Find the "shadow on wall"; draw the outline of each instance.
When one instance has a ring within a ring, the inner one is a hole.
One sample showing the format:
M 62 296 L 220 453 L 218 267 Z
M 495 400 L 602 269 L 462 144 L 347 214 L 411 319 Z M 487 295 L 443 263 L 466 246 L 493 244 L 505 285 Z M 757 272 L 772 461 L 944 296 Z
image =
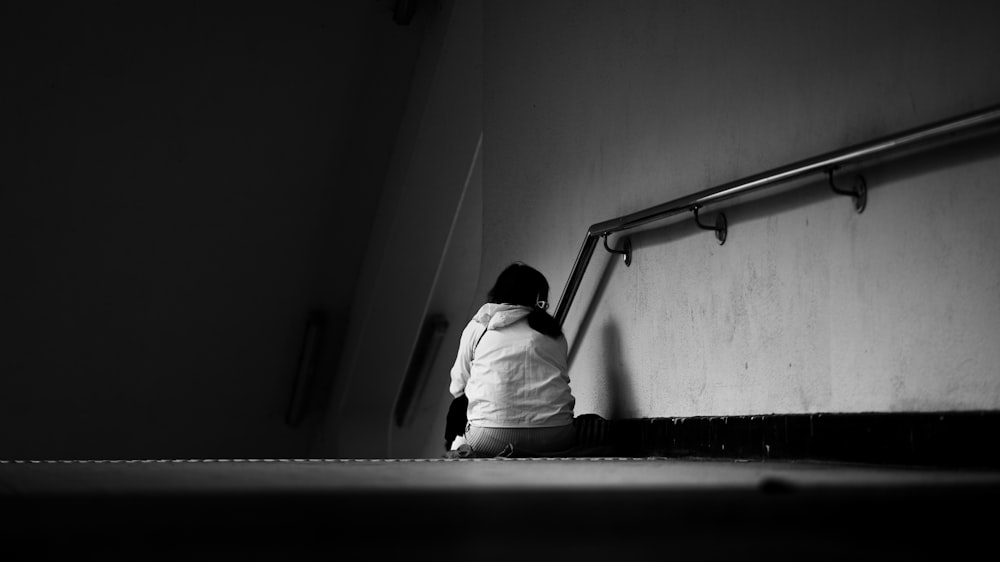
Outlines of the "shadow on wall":
M 619 261 L 616 255 L 610 255 L 606 260 L 605 266 L 600 276 L 596 287 L 590 300 L 587 304 L 576 335 L 573 341 L 570 345 L 568 357 L 568 362 L 571 367 L 579 350 L 580 342 L 584 340 L 593 318 L 596 303 L 600 302 L 605 292 L 614 268 Z
M 611 320 L 602 327 L 602 344 L 604 348 L 604 367 L 605 395 L 609 419 L 617 419 L 628 417 L 633 417 L 632 413 L 635 409 L 631 403 L 633 394 L 631 381 L 635 380 L 621 346 L 621 334 L 616 322 Z
M 631 386 L 628 381 L 634 380 L 622 351 L 620 330 L 615 320 L 610 320 L 601 327 L 602 346 L 604 361 L 604 404 L 607 404 L 609 419 L 615 419 L 628 413 L 630 409 L 627 397 L 631 396 Z M 569 351 L 568 361 L 571 366 L 579 350 L 580 342 L 585 340 L 594 316 L 595 305 L 604 295 L 615 268 L 621 261 L 617 255 L 608 255 L 596 288 L 587 306 Z

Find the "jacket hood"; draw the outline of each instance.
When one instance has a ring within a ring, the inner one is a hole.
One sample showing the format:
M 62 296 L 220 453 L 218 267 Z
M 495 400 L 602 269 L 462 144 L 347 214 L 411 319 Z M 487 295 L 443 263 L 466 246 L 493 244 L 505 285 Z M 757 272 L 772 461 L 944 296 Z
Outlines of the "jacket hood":
M 483 305 L 475 315 L 473 319 L 480 324 L 486 326 L 487 330 L 503 328 L 512 324 L 528 316 L 532 311 L 531 307 L 519 305 L 491 303 L 488 303 Z

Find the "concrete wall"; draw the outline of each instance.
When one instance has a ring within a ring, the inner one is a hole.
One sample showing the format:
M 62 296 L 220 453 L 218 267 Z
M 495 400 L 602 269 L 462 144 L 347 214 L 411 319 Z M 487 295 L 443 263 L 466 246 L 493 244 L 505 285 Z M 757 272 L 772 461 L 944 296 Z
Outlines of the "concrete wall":
M 487 2 L 484 23 L 484 196 L 482 279 L 488 282 L 511 260 L 525 260 L 548 275 L 556 299 L 566 281 L 587 226 L 794 161 L 1000 102 L 1000 6 L 988 1 L 654 1 L 612 2 Z M 571 343 L 571 375 L 579 414 L 591 412 L 614 418 L 826 412 L 971 410 L 1000 408 L 1000 242 L 1000 184 L 1000 150 L 995 140 L 843 172 L 844 183 L 863 171 L 870 189 L 867 211 L 858 215 L 847 198 L 832 195 L 823 177 L 778 191 L 782 196 L 748 196 L 702 212 L 707 222 L 723 209 L 729 218 L 729 239 L 723 246 L 685 215 L 631 234 L 635 250 L 631 268 L 598 247 L 565 326 Z
M 0 458 L 276 457 L 305 455 L 330 383 L 427 17 L 422 10 L 407 27 L 393 23 L 393 2 L 364 0 L 311 5 L 271 3 L 4 3 L 0 17 L 3 104 L 0 108 L 0 413 Z M 323 310 L 328 322 L 319 342 L 318 375 L 300 426 L 286 424 L 307 317 L 311 309 Z
M 443 417 L 447 407 L 448 373 L 463 325 L 468 320 L 478 277 L 481 171 L 479 160 L 482 125 L 482 1 L 441 2 L 427 33 L 389 168 L 372 236 L 369 240 L 350 317 L 348 334 L 330 400 L 331 406 L 310 451 L 313 457 L 378 458 L 392 456 L 417 457 L 428 447 L 438 456 L 443 446 Z M 411 426 L 396 427 L 392 416 L 407 369 L 414 355 L 420 328 L 430 314 L 444 313 L 449 323 L 448 333 L 423 385 L 426 390 L 414 407 L 419 413 Z
M 438 458 L 443 451 L 446 414 L 453 398 L 448 390 L 450 383 L 450 370 L 455 360 L 461 334 L 466 323 L 470 320 L 484 298 L 476 294 L 479 277 L 482 241 L 482 146 L 476 154 L 451 225 L 451 231 L 439 263 L 434 284 L 426 306 L 425 319 L 437 317 L 447 320 L 447 328 L 441 335 L 439 347 L 427 346 L 432 354 L 425 359 L 426 371 L 422 374 L 415 369 L 422 364 L 415 347 L 410 356 L 417 382 L 410 403 L 401 387 L 395 399 L 401 406 L 408 406 L 412 412 L 398 422 L 395 417 L 389 427 L 387 456 L 394 458 Z

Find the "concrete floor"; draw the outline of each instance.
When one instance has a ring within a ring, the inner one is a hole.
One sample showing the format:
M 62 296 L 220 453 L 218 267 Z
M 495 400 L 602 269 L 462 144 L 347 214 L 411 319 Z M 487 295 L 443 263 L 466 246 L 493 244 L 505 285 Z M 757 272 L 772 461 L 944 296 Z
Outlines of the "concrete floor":
M 427 556 L 452 558 L 605 560 L 624 556 L 693 559 L 836 559 L 851 558 L 936 559 L 975 558 L 982 549 L 993 549 L 1000 494 L 1000 471 L 874 466 L 829 463 L 647 458 L 570 459 L 69 461 L 27 462 L 0 461 L 0 508 L 4 543 L 31 559 L 85 556 L 106 559 L 272 559 L 290 556 L 336 555 L 376 559 Z

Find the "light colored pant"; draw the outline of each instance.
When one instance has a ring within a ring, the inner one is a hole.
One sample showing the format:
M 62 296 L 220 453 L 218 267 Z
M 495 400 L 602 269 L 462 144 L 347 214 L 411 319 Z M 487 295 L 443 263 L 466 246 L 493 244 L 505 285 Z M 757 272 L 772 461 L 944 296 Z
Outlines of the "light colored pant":
M 497 455 L 510 445 L 520 454 L 532 456 L 545 456 L 566 451 L 576 445 L 576 433 L 574 425 L 570 424 L 565 426 L 530 428 L 501 428 L 479 427 L 467 423 L 465 437 L 477 457 L 491 457 Z

